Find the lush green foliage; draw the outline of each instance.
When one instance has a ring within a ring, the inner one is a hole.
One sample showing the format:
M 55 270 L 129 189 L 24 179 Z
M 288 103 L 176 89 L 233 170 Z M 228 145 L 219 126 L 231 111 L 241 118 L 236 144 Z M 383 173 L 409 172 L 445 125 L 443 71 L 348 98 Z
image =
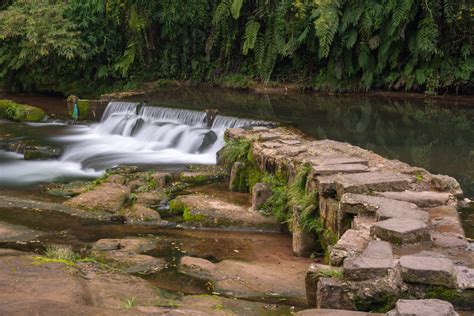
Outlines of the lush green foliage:
M 8 100 L 0 100 L 0 119 L 4 118 L 5 119 L 9 119 L 15 121 L 27 121 L 36 122 L 40 121 L 44 119 L 46 115 L 43 110 L 39 109 L 39 108 L 23 104 L 21 104 Z
M 98 87 L 111 86 L 130 88 L 142 81 L 164 78 L 219 82 L 218 78 L 234 73 L 241 74 L 222 82 L 245 87 L 251 78 L 266 83 L 270 81 L 297 81 L 316 89 L 333 91 L 384 88 L 425 91 L 430 93 L 472 88 L 474 68 L 473 9 L 466 0 L 277 0 L 254 1 L 236 0 L 76 0 L 8 0 L 0 4 L 0 83 L 11 89 L 32 89 L 60 91 L 64 93 L 98 91 Z

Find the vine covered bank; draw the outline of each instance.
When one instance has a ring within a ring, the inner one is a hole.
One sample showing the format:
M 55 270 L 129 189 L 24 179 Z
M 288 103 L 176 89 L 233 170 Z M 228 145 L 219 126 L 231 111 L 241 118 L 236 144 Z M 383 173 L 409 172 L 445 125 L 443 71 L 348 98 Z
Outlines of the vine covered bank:
M 137 0 L 89 0 L 85 1 L 29 0 L 7 0 L 0 5 L 0 84 L 10 90 L 36 90 L 89 95 L 112 89 L 132 88 L 144 81 L 152 81 L 164 78 L 221 84 L 225 86 L 246 88 L 254 82 L 294 82 L 308 88 L 327 91 L 353 91 L 377 88 L 435 93 L 472 91 L 474 62 L 473 43 L 473 9 L 467 0 L 385 0 L 381 1 L 311 0 L 250 1 L 240 0 L 147 1 Z

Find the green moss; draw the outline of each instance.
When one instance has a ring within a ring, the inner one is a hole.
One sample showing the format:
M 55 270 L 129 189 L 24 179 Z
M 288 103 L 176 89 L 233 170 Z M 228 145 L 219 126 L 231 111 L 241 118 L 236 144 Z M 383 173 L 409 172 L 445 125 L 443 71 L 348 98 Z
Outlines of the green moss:
M 382 296 L 367 298 L 355 298 L 353 301 L 357 311 L 368 311 L 381 313 L 385 313 L 393 309 L 399 297 L 392 294 L 383 294 Z
M 192 214 L 188 207 L 184 207 L 183 216 L 183 220 L 186 222 L 200 222 L 204 220 L 205 218 L 206 217 L 202 214 Z
M 431 286 L 425 291 L 426 297 L 427 298 L 434 298 L 448 301 L 452 302 L 458 300 L 461 296 L 459 292 L 455 289 L 447 288 L 443 286 Z
M 174 213 L 178 213 L 182 214 L 186 208 L 185 204 L 182 201 L 178 200 L 173 200 L 169 202 L 169 204 L 170 212 Z
M 41 121 L 47 116 L 42 109 L 24 104 L 20 104 L 9 100 L 0 100 L 0 118 L 14 120 L 12 121 L 24 122 L 22 121 L 37 122 Z
M 191 185 L 200 185 L 209 183 L 218 182 L 224 180 L 226 176 L 225 174 L 220 172 L 221 171 L 216 171 L 215 173 L 211 172 L 206 173 L 186 174 L 181 174 L 180 176 L 180 180 Z
M 318 274 L 319 274 L 320 277 L 336 278 L 339 279 L 343 278 L 343 272 L 339 270 L 327 269 L 323 269 L 325 270 L 320 270 Z
M 78 103 L 79 115 L 79 120 L 85 120 L 89 116 L 90 110 L 90 101 L 88 100 L 78 100 L 77 105 Z

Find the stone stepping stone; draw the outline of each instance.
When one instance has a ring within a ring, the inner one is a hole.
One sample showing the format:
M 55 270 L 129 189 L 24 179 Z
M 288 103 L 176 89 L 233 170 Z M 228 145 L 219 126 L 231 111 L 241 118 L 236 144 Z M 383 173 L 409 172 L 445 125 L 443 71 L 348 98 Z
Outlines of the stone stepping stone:
M 412 179 L 406 175 L 388 172 L 363 172 L 365 173 L 346 174 L 338 176 L 336 180 L 336 188 L 338 197 L 342 197 L 346 193 L 366 193 L 374 191 L 403 191 L 409 189 Z
M 448 287 L 455 288 L 457 281 L 453 264 L 451 260 L 445 258 L 432 256 L 412 255 L 402 256 L 400 259 L 401 275 L 403 280 L 408 283 L 414 283 L 434 285 L 438 285 Z
M 368 168 L 366 165 L 360 164 L 332 164 L 328 165 L 323 165 L 313 166 L 313 174 L 316 175 L 327 175 L 343 173 L 355 173 L 368 172 Z
M 459 315 L 456 313 L 452 304 L 448 302 L 437 299 L 423 299 L 421 300 L 399 300 L 396 304 L 395 309 L 391 311 L 386 314 L 388 316 L 454 316 Z
M 341 266 L 346 258 L 354 256 L 364 251 L 367 246 L 370 239 L 369 230 L 360 230 L 350 229 L 345 232 L 337 242 L 331 249 L 330 254 L 330 262 L 332 266 Z
M 445 205 L 453 198 L 452 194 L 444 192 L 424 191 L 420 192 L 410 191 L 405 191 L 401 192 L 376 192 L 375 195 L 391 199 L 413 203 L 422 208 L 435 207 Z
M 426 212 L 419 209 L 415 204 L 381 197 L 371 196 L 358 194 L 346 193 L 341 200 L 340 207 L 343 212 L 354 214 L 369 215 L 375 215 L 377 221 L 381 221 L 392 218 L 409 218 L 419 220 L 426 223 L 429 223 L 430 219 L 429 213 Z
M 316 157 L 308 159 L 308 163 L 309 163 L 315 166 L 332 165 L 343 165 L 347 164 L 352 165 L 356 164 L 357 165 L 363 165 L 368 166 L 368 162 L 367 160 L 355 157 L 345 156 L 337 156 L 333 155 L 327 156 L 321 155 Z
M 463 290 L 470 289 L 474 289 L 474 269 L 463 266 L 455 266 L 456 275 L 457 279 L 457 287 Z
M 396 245 L 411 244 L 415 243 L 431 241 L 429 230 L 427 224 L 419 220 L 406 218 L 391 218 L 377 223 L 372 226 L 369 233 L 373 236 L 389 242 Z
M 349 258 L 344 261 L 344 277 L 351 280 L 360 281 L 379 277 L 383 277 L 387 275 L 389 270 L 394 268 L 395 264 L 393 258 L 392 247 L 388 242 L 374 240 L 369 242 L 367 248 L 358 256 L 353 258 Z
M 259 134 L 259 140 L 264 142 L 267 141 L 275 140 L 279 138 L 282 136 L 276 133 L 266 132 Z

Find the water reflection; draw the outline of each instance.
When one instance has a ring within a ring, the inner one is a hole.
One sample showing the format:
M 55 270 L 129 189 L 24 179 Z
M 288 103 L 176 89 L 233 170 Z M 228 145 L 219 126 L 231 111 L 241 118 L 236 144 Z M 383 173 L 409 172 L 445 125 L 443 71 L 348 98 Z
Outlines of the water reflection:
M 449 101 L 433 101 L 429 100 L 358 96 L 270 95 L 264 95 L 212 89 L 168 88 L 154 94 L 146 96 L 151 104 L 201 109 L 210 108 L 217 108 L 224 114 L 242 116 L 290 123 L 307 133 L 317 138 L 328 138 L 348 142 L 376 152 L 387 157 L 404 161 L 410 164 L 426 168 L 432 172 L 451 175 L 460 182 L 467 196 L 474 198 L 474 107 L 469 107 L 467 103 L 457 103 Z

